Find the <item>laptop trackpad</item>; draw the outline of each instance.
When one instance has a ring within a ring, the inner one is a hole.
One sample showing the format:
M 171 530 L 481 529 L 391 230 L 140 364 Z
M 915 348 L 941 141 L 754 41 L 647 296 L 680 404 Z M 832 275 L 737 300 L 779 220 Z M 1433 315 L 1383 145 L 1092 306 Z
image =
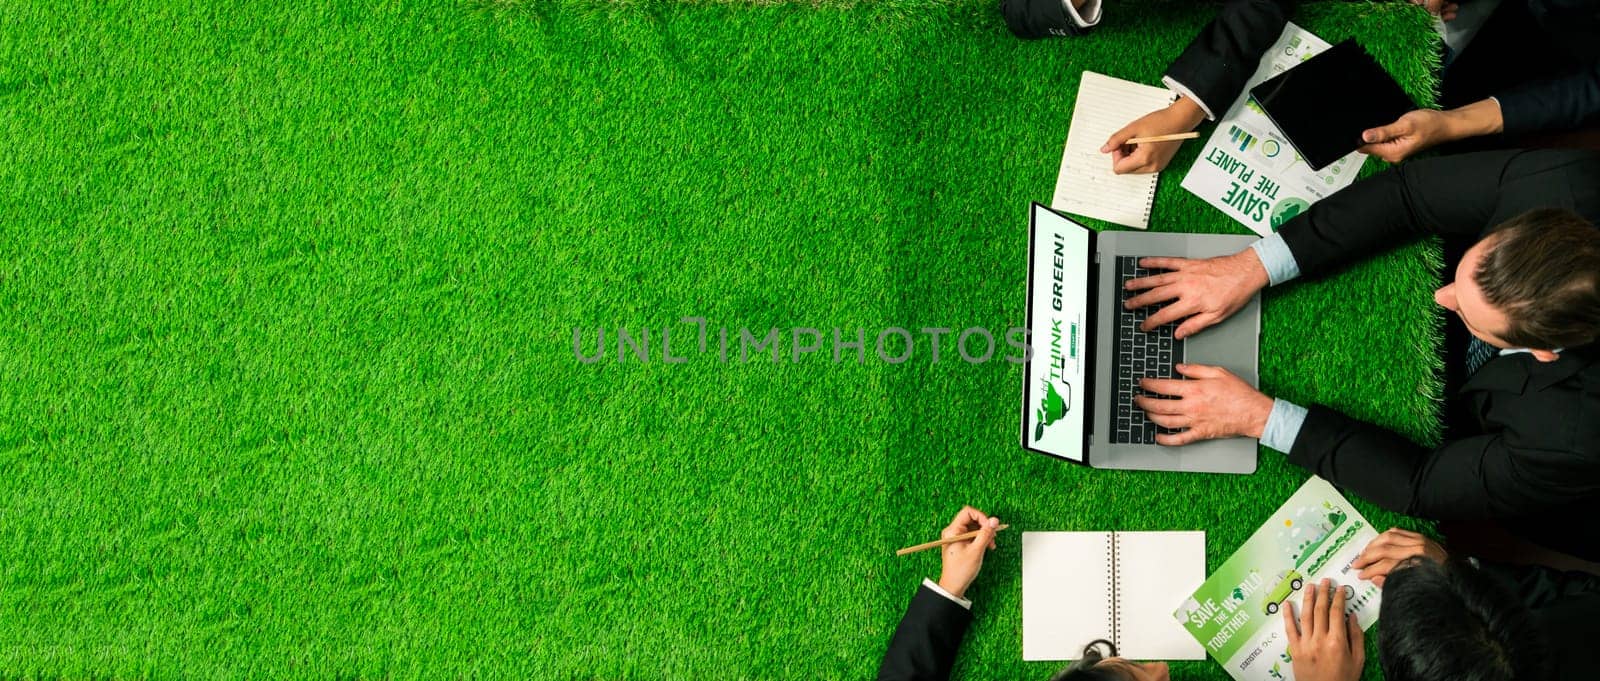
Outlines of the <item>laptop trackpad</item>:
M 1220 366 L 1229 370 L 1253 386 L 1260 387 L 1257 373 L 1258 319 L 1259 295 L 1244 308 L 1224 322 L 1208 328 L 1184 340 L 1184 359 L 1186 363 Z
M 1259 387 L 1257 364 L 1260 328 L 1260 295 L 1257 294 L 1242 308 L 1226 320 L 1186 339 L 1184 359 L 1186 363 L 1220 366 L 1229 370 L 1254 386 Z M 1190 238 L 1184 246 L 1187 257 L 1198 259 L 1235 253 L 1247 246 L 1251 239 L 1233 238 Z

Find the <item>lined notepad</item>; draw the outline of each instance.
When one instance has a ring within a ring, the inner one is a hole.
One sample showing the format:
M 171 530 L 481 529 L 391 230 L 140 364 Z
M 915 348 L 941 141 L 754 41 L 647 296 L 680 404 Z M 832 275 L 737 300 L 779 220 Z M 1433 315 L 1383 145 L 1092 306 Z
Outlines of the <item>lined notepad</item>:
M 1101 154 L 1100 149 L 1111 135 L 1139 117 L 1167 106 L 1175 98 L 1169 90 L 1084 71 L 1077 95 L 1051 207 L 1064 212 L 1095 218 L 1139 229 L 1147 229 L 1157 183 L 1157 173 L 1114 175 L 1110 154 Z
M 1023 660 L 1065 660 L 1078 658 L 1087 643 L 1101 638 L 1115 643 L 1121 656 L 1141 660 L 1205 659 L 1205 650 L 1172 615 L 1175 607 L 1184 602 L 1205 579 L 1204 532 L 1024 532 L 1022 538 Z

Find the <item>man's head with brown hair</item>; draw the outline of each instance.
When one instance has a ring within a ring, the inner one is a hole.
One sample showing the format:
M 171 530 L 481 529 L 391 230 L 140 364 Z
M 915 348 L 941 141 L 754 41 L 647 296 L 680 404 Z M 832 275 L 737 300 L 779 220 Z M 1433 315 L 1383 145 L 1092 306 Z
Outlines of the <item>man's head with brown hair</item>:
M 1540 361 L 1554 361 L 1555 350 L 1586 345 L 1600 338 L 1600 230 L 1583 218 L 1566 210 L 1538 209 L 1510 219 L 1467 251 L 1456 270 L 1454 282 L 1436 290 L 1435 301 L 1458 315 L 1473 335 L 1498 348 L 1529 348 Z

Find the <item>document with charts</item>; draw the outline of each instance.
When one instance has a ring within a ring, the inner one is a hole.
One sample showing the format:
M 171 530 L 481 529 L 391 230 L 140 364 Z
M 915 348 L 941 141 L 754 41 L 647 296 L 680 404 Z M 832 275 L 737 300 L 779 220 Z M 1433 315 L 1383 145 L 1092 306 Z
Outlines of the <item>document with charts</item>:
M 1315 173 L 1249 96 L 1250 88 L 1329 48 L 1329 43 L 1290 22 L 1269 50 L 1235 102 L 1220 119 L 1202 151 L 1181 182 L 1181 186 L 1263 237 L 1270 234 L 1282 223 L 1309 208 L 1311 204 L 1353 183 L 1366 157 L 1356 151 Z
M 1366 629 L 1376 621 L 1382 596 L 1379 588 L 1369 581 L 1360 580 L 1350 564 L 1377 534 L 1332 485 L 1314 476 L 1295 493 L 1257 531 L 1172 614 L 1234 678 L 1240 681 L 1294 681 L 1282 613 L 1284 609 L 1298 609 L 1305 590 L 1327 578 L 1347 595 L 1346 611 L 1355 614 L 1360 625 Z
M 1111 135 L 1139 117 L 1169 105 L 1175 96 L 1168 90 L 1085 71 L 1077 94 L 1051 207 L 1062 212 L 1085 216 L 1139 229 L 1147 229 L 1157 183 L 1157 174 L 1113 174 L 1111 155 L 1099 152 Z

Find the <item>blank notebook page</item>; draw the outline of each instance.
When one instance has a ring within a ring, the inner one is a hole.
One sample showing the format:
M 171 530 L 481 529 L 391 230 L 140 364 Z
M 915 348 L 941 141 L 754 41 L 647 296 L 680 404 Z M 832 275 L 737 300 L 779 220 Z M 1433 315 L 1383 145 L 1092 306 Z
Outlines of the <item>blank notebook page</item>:
M 1204 532 L 1024 532 L 1022 540 L 1022 604 L 1023 660 L 1076 660 L 1089 642 L 1102 638 L 1113 642 L 1125 658 L 1148 660 L 1205 659 L 1205 651 L 1174 617 L 1174 613 L 1205 580 Z
M 1117 620 L 1119 653 L 1125 657 L 1137 660 L 1200 660 L 1206 657 L 1205 649 L 1175 618 L 1174 613 L 1205 581 L 1204 533 L 1197 531 L 1178 532 L 1118 532 L 1115 538 L 1119 604 Z
M 1077 95 L 1051 207 L 1061 211 L 1086 216 L 1140 229 L 1147 229 L 1157 182 L 1157 173 L 1117 175 L 1112 172 L 1111 154 L 1100 154 L 1100 148 L 1112 134 L 1139 117 L 1168 105 L 1174 97 L 1167 89 L 1126 81 L 1085 70 Z
M 1024 532 L 1022 539 L 1022 582 L 1023 660 L 1062 660 L 1078 658 L 1086 644 L 1097 639 L 1112 640 L 1110 532 Z

